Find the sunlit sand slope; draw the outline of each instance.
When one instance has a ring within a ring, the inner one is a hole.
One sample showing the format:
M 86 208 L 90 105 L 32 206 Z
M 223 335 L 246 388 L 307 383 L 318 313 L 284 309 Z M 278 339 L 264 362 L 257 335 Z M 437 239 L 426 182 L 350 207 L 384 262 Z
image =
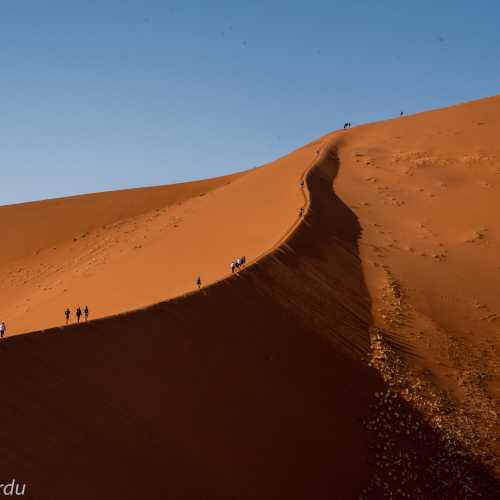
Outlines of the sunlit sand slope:
M 312 144 L 266 166 L 238 175 L 206 181 L 170 186 L 99 194 L 21 205 L 0 207 L 0 229 L 5 234 L 13 234 L 12 243 L 0 251 L 0 276 L 4 290 L 4 299 L 0 307 L 0 316 L 9 326 L 9 335 L 64 324 L 64 311 L 68 307 L 74 312 L 77 307 L 89 306 L 92 319 L 142 307 L 193 290 L 198 274 L 206 285 L 230 274 L 230 262 L 243 254 L 251 261 L 277 244 L 298 220 L 299 208 L 306 203 L 298 182 L 302 174 L 311 164 L 316 153 Z
M 381 331 L 383 342 L 390 340 L 406 365 L 404 369 L 410 387 L 421 387 L 412 397 L 417 406 L 426 408 L 433 422 L 453 439 L 466 445 L 477 456 L 498 468 L 500 422 L 500 223 L 500 95 L 449 108 L 352 129 L 345 134 L 339 152 L 341 169 L 336 184 L 338 194 L 356 214 L 363 229 L 360 247 L 364 273 L 373 302 L 374 323 Z
M 461 112 L 495 124 L 498 98 L 465 106 L 334 133 L 272 164 L 230 180 L 203 195 L 185 196 L 180 205 L 167 204 L 134 216 L 142 240 L 107 245 L 103 251 L 111 260 L 69 280 L 70 270 L 58 270 L 77 289 L 91 297 L 93 279 L 98 300 L 114 305 L 99 312 L 104 315 L 168 298 L 149 307 L 77 325 L 15 336 L 0 343 L 0 375 L 4 383 L 0 410 L 1 478 L 24 480 L 33 499 L 230 498 L 255 499 L 408 498 L 495 498 L 499 485 L 488 466 L 488 455 L 480 455 L 496 400 L 477 391 L 476 371 L 495 377 L 494 364 L 475 365 L 475 355 L 490 361 L 499 352 L 489 329 L 463 332 L 446 359 L 440 357 L 447 338 L 453 340 L 452 322 L 466 313 L 440 307 L 432 295 L 433 275 L 446 282 L 448 274 L 438 267 L 452 261 L 427 255 L 442 243 L 451 255 L 453 245 L 444 238 L 459 234 L 466 221 L 448 214 L 442 239 L 405 228 L 415 218 L 423 230 L 430 225 L 424 214 L 439 213 L 445 221 L 444 204 L 431 208 L 438 191 L 430 172 L 446 172 L 453 162 L 426 169 L 417 155 L 391 160 L 393 143 L 401 155 L 430 130 L 461 130 Z M 482 166 L 462 166 L 453 178 L 459 186 L 471 168 L 482 168 L 465 183 L 480 182 L 488 171 L 488 189 L 496 190 L 496 144 L 485 131 L 481 147 L 464 141 L 460 147 L 489 158 Z M 493 272 L 496 218 L 484 218 L 488 234 L 469 243 L 489 249 L 458 251 L 464 268 Z M 482 289 L 480 271 L 466 274 L 480 299 L 496 292 L 489 280 Z M 236 275 L 228 276 L 228 262 L 241 253 L 251 257 L 252 264 Z M 427 154 L 455 155 L 461 148 L 423 141 L 418 145 L 436 144 Z M 91 235 L 74 241 L 69 234 L 60 256 L 71 255 L 71 245 L 79 245 L 81 256 Z M 446 370 L 460 370 L 458 360 L 468 360 L 469 378 L 447 377 Z M 137 287 L 113 283 L 122 271 L 134 277 Z M 469 419 L 485 434 L 476 440 L 459 439 L 469 436 Z M 484 420 L 468 413 L 471 389 Z M 127 241 L 130 221 L 110 229 Z M 477 218 L 498 201 L 492 197 L 485 206 L 479 194 Z M 464 216 L 467 210 L 454 200 L 450 186 L 447 201 Z M 209 286 L 193 291 L 193 279 L 198 273 Z M 453 277 L 442 289 L 460 295 Z M 423 204 L 419 193 L 431 188 L 436 191 Z M 489 350 L 478 351 L 477 339 L 488 340 Z M 308 171 L 305 192 L 298 184 Z M 300 206 L 307 207 L 303 219 L 297 219 Z M 405 257 L 426 261 L 419 267 Z M 455 414 L 465 415 L 466 419 L 448 420 Z M 422 391 L 432 383 L 436 393 Z M 448 432 L 451 422 L 459 434 Z M 459 199 L 469 192 L 464 184 Z M 414 251 L 405 248 L 407 236 Z

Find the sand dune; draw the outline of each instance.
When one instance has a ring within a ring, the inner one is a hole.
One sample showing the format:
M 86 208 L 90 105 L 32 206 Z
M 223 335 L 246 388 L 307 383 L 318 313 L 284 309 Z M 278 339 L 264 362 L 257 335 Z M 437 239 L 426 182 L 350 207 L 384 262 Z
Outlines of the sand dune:
M 83 324 L 15 336 L 0 343 L 1 375 L 6 384 L 1 407 L 2 477 L 25 480 L 33 498 L 383 498 L 390 490 L 395 498 L 493 498 L 498 487 L 485 441 L 495 433 L 498 369 L 498 340 L 494 337 L 498 290 L 498 201 L 500 158 L 495 132 L 500 129 L 500 99 L 496 97 L 457 107 L 333 133 L 269 165 L 235 177 L 176 188 L 175 194 L 162 187 L 153 202 L 147 190 L 91 196 L 100 204 L 87 227 L 85 197 L 57 201 L 62 207 L 49 215 L 54 234 L 33 236 L 25 246 L 19 236 L 16 252 L 2 254 L 1 272 L 9 287 L 1 318 L 11 316 L 18 333 L 59 323 L 55 318 L 69 301 L 93 300 L 91 307 L 99 316 L 124 313 Z M 35 203 L 16 216 L 19 206 L 0 208 L 5 231 L 22 223 L 34 228 Z M 244 252 L 252 264 L 235 276 L 228 276 L 228 261 Z M 83 216 L 73 228 L 58 232 L 71 208 Z M 108 196 L 119 198 L 111 215 L 101 215 Z M 30 311 L 14 313 L 24 293 L 30 297 Z M 207 286 L 191 294 L 195 275 L 201 274 Z M 43 285 L 57 282 L 51 299 Z M 299 221 L 298 208 L 307 204 L 307 214 Z M 307 171 L 306 193 L 298 186 Z M 125 311 L 156 302 L 160 303 L 132 312 Z M 472 423 L 480 435 L 470 437 Z
M 447 390 L 452 402 L 435 394 L 436 416 L 444 427 L 461 429 L 470 446 L 480 451 L 486 442 L 492 445 L 495 456 L 500 454 L 497 438 L 499 434 L 500 368 L 499 338 L 500 316 L 500 144 L 500 96 L 410 117 L 351 130 L 340 151 L 341 172 L 336 187 L 338 194 L 355 211 L 363 230 L 360 246 L 364 272 L 373 301 L 374 323 L 408 351 L 405 361 L 413 372 L 412 378 L 431 379 L 430 393 L 438 388 Z M 399 296 L 394 301 L 394 284 Z
M 15 206 L 0 207 L 3 234 L 14 234 L 13 242 L 0 254 L 0 278 L 8 292 L 0 310 L 0 316 L 8 321 L 10 335 L 64 324 L 64 310 L 88 305 L 93 319 L 128 311 L 194 290 L 196 276 L 200 275 L 205 286 L 229 274 L 231 260 L 244 255 L 251 261 L 277 243 L 298 220 L 299 208 L 304 205 L 304 196 L 299 187 L 299 179 L 315 157 L 314 146 L 309 146 L 262 168 L 243 174 L 195 183 L 77 197 Z

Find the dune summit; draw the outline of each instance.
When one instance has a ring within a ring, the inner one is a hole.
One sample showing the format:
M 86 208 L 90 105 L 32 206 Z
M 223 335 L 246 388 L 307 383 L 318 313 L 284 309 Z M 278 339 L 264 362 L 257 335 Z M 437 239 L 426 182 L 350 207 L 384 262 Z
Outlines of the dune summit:
M 499 96 L 459 106 L 334 132 L 266 166 L 219 179 L 162 187 L 100 194 L 0 207 L 0 229 L 14 238 L 0 253 L 0 274 L 4 287 L 0 318 L 8 323 L 8 337 L 0 343 L 0 366 L 2 381 L 0 479 L 24 481 L 31 498 L 298 498 L 494 498 L 498 492 L 499 304 L 500 102 Z M 92 322 L 62 328 L 64 308 L 89 304 Z M 232 276 L 229 262 L 244 254 L 249 264 Z M 203 288 L 195 290 L 195 276 L 202 276 Z

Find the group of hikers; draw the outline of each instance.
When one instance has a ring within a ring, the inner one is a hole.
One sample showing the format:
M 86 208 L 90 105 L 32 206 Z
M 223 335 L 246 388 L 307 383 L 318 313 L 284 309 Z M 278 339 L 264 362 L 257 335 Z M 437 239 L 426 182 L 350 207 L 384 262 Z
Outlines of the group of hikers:
M 89 316 L 89 311 L 88 306 L 85 306 L 85 307 L 82 314 L 82 309 L 79 307 L 77 307 L 75 312 L 77 320 L 77 323 L 79 323 L 81 319 L 82 315 L 84 315 L 85 321 L 87 321 Z M 68 307 L 65 311 L 66 324 L 69 324 L 71 313 L 71 311 Z
M 82 316 L 83 315 L 85 319 L 85 321 L 87 321 L 89 316 L 89 309 L 86 305 L 82 313 L 82 308 L 78 307 L 76 309 L 76 314 L 77 322 L 79 323 Z M 4 338 L 5 335 L 7 330 L 5 322 L 1 321 L 3 322 L 0 322 L 0 339 Z M 66 325 L 69 324 L 71 312 L 69 308 L 68 307 L 65 311 Z
M 242 256 L 231 262 L 230 266 L 231 270 L 232 274 L 233 273 L 242 267 L 246 262 L 246 257 L 244 256 Z
M 231 270 L 231 273 L 235 273 L 238 270 L 243 266 L 244 266 L 246 262 L 246 258 L 247 257 L 243 256 L 238 258 L 231 262 L 230 266 Z M 195 282 L 198 289 L 200 289 L 202 285 L 201 277 L 199 276 L 198 275 Z

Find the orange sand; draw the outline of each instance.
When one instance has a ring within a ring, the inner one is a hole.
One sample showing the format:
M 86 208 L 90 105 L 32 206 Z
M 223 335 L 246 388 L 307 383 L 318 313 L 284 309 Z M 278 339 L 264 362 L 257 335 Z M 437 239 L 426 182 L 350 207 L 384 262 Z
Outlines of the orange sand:
M 0 318 L 8 322 L 9 335 L 61 325 L 65 306 L 89 305 L 94 322 L 10 337 L 0 343 L 0 373 L 2 381 L 0 478 L 26 480 L 31 498 L 81 499 L 198 498 L 383 498 L 390 490 L 395 498 L 493 498 L 499 486 L 487 465 L 489 457 L 445 434 L 451 421 L 468 436 L 470 420 L 480 434 L 478 447 L 496 432 L 493 414 L 498 397 L 499 229 L 500 179 L 500 97 L 495 97 L 461 106 L 336 132 L 269 165 L 233 176 L 195 183 L 84 196 L 0 208 L 0 231 L 14 235 L 0 253 L 0 277 L 4 286 Z M 403 381 L 388 378 L 383 357 L 374 352 L 374 331 L 394 348 L 389 360 L 408 369 Z M 427 383 L 446 393 L 453 404 L 442 415 L 428 412 L 419 387 Z M 237 275 L 228 277 L 230 260 L 245 253 L 251 264 Z M 199 273 L 205 285 L 194 292 L 194 279 Z M 297 217 L 301 206 L 308 208 L 302 221 Z M 308 173 L 304 193 L 298 183 Z
M 275 245 L 298 219 L 299 207 L 304 206 L 304 196 L 299 187 L 299 179 L 311 163 L 315 154 L 314 146 L 309 146 L 266 166 L 243 174 L 195 183 L 107 193 L 10 206 L 0 207 L 0 232 L 14 235 L 0 252 L 0 279 L 7 291 L 0 310 L 0 316 L 9 324 L 9 335 L 65 324 L 64 311 L 68 307 L 74 312 L 77 307 L 89 306 L 92 319 L 129 311 L 193 290 L 196 277 L 200 275 L 205 286 L 229 274 L 231 261 L 245 254 L 249 262 Z M 278 186 L 281 194 L 276 196 Z

